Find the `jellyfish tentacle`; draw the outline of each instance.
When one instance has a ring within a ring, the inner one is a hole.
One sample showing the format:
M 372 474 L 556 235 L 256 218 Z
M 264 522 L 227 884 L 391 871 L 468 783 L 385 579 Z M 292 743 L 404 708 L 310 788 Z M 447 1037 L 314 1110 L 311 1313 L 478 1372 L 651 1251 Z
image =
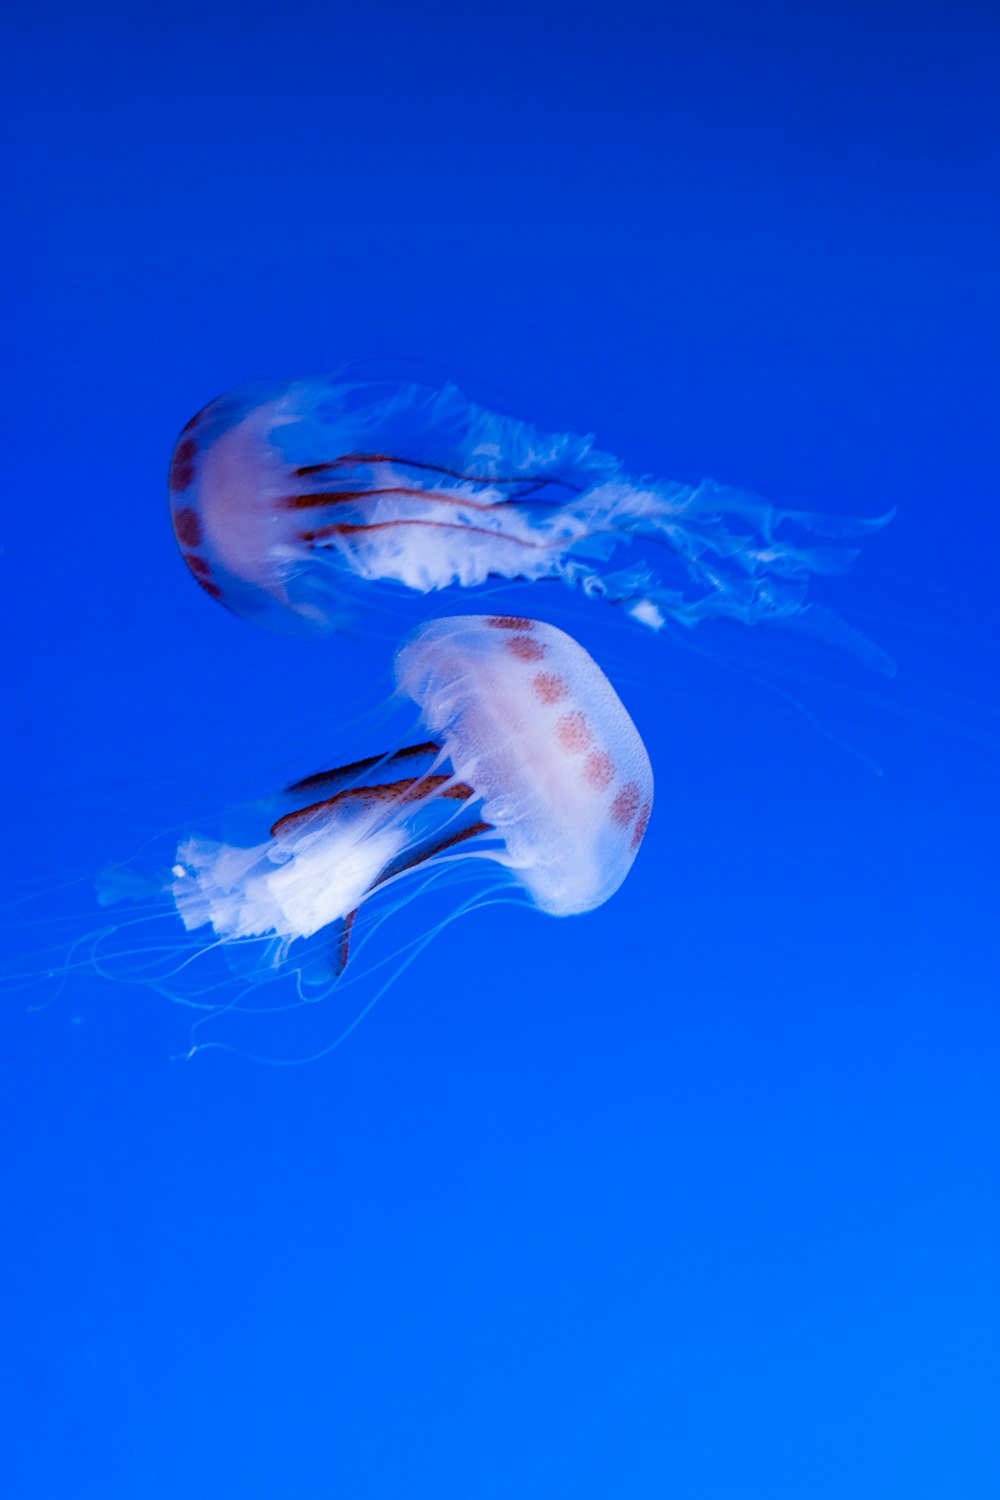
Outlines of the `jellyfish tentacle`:
M 300 466 L 291 471 L 297 476 L 306 477 L 340 468 L 361 465 L 388 464 L 437 474 L 464 482 L 486 486 L 531 484 L 536 485 L 551 483 L 578 494 L 583 492 L 583 487 L 557 475 L 541 475 L 525 474 L 506 476 L 479 475 L 427 462 L 385 453 L 350 453 L 328 462 Z
M 284 815 L 273 824 L 270 830 L 271 836 L 279 839 L 294 831 L 304 822 L 326 815 L 331 815 L 338 807 L 355 802 L 404 804 L 435 795 L 454 800 L 466 801 L 475 794 L 473 788 L 462 782 L 456 782 L 451 775 L 437 775 L 408 778 L 393 782 L 346 788 L 326 798 Z
M 363 489 L 321 491 L 287 496 L 283 503 L 285 508 L 294 510 L 327 508 L 345 504 L 360 504 L 386 497 L 398 497 L 409 498 L 417 501 L 450 506 L 454 508 L 493 512 L 499 508 L 496 504 L 474 500 L 460 495 L 449 495 L 415 486 L 387 485 Z
M 359 911 L 357 907 L 343 918 L 336 950 L 336 957 L 333 967 L 334 978 L 339 978 L 346 968 L 350 954 L 350 948 L 352 932 Z
M 370 889 L 370 894 L 395 877 L 429 861 L 452 848 L 481 834 L 495 831 L 495 825 L 483 819 L 476 819 L 472 824 L 424 844 L 419 849 L 402 854 L 388 863 Z
M 475 500 L 469 495 L 443 493 L 417 486 L 395 485 L 376 486 L 360 489 L 325 490 L 287 495 L 280 503 L 282 508 L 290 511 L 327 510 L 344 505 L 359 506 L 389 498 L 423 504 L 446 506 L 461 512 L 474 511 L 497 515 L 517 505 L 562 506 L 564 501 L 539 494 L 548 483 L 544 478 L 523 485 L 517 490 L 488 501 Z
M 494 825 L 480 819 L 467 827 L 430 842 L 390 862 L 365 893 L 365 900 L 382 886 L 398 876 L 422 865 L 448 850 L 481 834 L 494 831 Z M 356 907 L 344 917 L 337 945 L 337 956 L 334 967 L 334 977 L 338 978 L 344 972 L 349 958 L 352 932 L 360 907 Z
M 291 793 L 309 791 L 335 780 L 356 778 L 377 767 L 389 767 L 411 758 L 427 756 L 433 757 L 441 754 L 442 746 L 437 741 L 429 740 L 399 750 L 368 757 L 334 768 L 315 773 L 289 784 L 285 790 Z

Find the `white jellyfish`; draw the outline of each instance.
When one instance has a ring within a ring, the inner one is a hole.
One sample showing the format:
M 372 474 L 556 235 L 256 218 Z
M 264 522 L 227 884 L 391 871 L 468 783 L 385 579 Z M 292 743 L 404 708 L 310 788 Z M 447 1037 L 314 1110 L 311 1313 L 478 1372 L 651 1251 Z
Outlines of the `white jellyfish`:
M 588 437 L 548 433 L 469 403 L 458 390 L 306 378 L 285 384 L 243 386 L 212 401 L 184 429 L 173 456 L 170 484 L 174 532 L 188 567 L 203 589 L 237 613 L 278 629 L 326 634 L 370 608 L 378 585 L 402 596 L 555 578 L 618 605 L 635 621 L 657 630 L 670 619 L 689 625 L 713 617 L 776 624 L 817 634 L 885 667 L 879 650 L 806 593 L 811 575 L 843 571 L 855 553 L 840 546 L 815 545 L 810 537 L 839 541 L 884 524 L 777 508 L 746 492 L 707 481 L 694 485 L 635 478 Z
M 269 962 L 295 966 L 294 945 L 314 938 L 323 943 L 334 975 L 346 966 L 352 928 L 360 906 L 389 884 L 457 860 L 484 859 L 502 867 L 542 912 L 557 916 L 588 912 L 609 900 L 626 878 L 648 825 L 653 799 L 653 775 L 641 737 L 609 681 L 588 653 L 562 630 L 539 621 L 507 616 L 445 617 L 422 626 L 399 650 L 395 662 L 397 687 L 419 707 L 420 741 L 307 778 L 288 789 L 294 805 L 273 823 L 266 838 L 245 848 L 196 836 L 185 839 L 178 848 L 170 889 L 185 926 L 192 931 L 207 926 L 224 945 L 270 938 Z

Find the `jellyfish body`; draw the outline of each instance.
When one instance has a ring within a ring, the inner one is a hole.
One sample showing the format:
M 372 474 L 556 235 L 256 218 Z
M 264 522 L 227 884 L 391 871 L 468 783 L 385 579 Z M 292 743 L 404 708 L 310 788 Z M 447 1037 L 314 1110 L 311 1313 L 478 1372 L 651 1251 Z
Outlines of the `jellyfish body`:
M 504 840 L 503 862 L 516 872 L 538 908 L 556 916 L 588 911 L 604 903 L 622 884 L 644 835 L 652 805 L 653 776 L 643 742 L 615 690 L 589 654 L 564 632 L 536 621 L 496 616 L 440 619 L 424 626 L 396 656 L 397 686 L 421 706 L 424 726 L 440 740 L 459 780 L 474 787 L 482 805 L 482 816 Z
M 343 626 L 370 598 L 374 584 L 421 595 L 452 588 L 473 589 L 489 582 L 557 579 L 619 605 L 638 622 L 658 630 L 670 618 L 688 625 L 713 617 L 795 625 L 877 657 L 860 635 L 806 598 L 810 575 L 843 571 L 855 553 L 845 548 L 811 544 L 808 537 L 840 540 L 884 524 L 778 509 L 748 493 L 706 482 L 696 485 L 633 479 L 616 458 L 595 448 L 590 437 L 540 432 L 527 423 L 490 412 L 465 399 L 458 390 L 306 378 L 285 384 L 243 386 L 212 401 L 186 426 L 173 455 L 170 483 L 174 533 L 191 572 L 204 589 L 237 613 L 274 628 L 323 634 Z
M 278 962 L 284 962 L 291 944 L 319 936 L 329 941 L 334 972 L 345 967 L 354 919 L 363 903 L 394 880 L 462 858 L 485 859 L 502 866 L 541 911 L 560 916 L 591 911 L 612 896 L 627 876 L 649 821 L 653 792 L 652 770 L 639 734 L 607 678 L 586 651 L 561 629 L 537 621 L 495 615 L 441 618 L 420 628 L 396 654 L 397 687 L 418 706 L 425 740 L 305 779 L 288 789 L 295 805 L 272 824 L 267 839 L 248 848 L 192 837 L 178 847 L 170 893 L 188 930 L 208 925 L 222 942 L 264 938 L 279 939 Z

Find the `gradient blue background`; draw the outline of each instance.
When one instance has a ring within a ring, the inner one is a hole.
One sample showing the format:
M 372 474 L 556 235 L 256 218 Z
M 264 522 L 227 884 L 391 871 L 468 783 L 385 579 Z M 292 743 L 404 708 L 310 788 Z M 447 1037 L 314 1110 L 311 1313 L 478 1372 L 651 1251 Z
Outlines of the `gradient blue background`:
M 709 657 L 581 616 L 580 638 L 626 665 L 621 685 L 657 766 L 658 801 L 646 848 L 620 897 L 591 918 L 557 924 L 523 911 L 484 911 L 451 927 L 338 1052 L 313 1067 L 267 1068 L 216 1051 L 182 1064 L 186 1018 L 163 998 L 82 976 L 41 1012 L 13 991 L 3 1004 L 3 1492 L 13 1500 L 189 1497 L 675 1497 L 690 1500 L 994 1497 L 1000 1490 L 996 723 L 997 373 L 997 27 L 992 6 L 969 4 L 286 5 L 10 6 L 4 95 L 12 131 L 2 283 L 9 309 L 0 607 L 3 613 L 6 900 L 97 867 L 143 829 L 227 793 L 228 767 L 263 775 L 308 722 L 335 754 L 339 716 L 368 702 L 372 667 L 348 642 L 309 647 L 252 632 L 193 588 L 172 544 L 163 493 L 173 435 L 202 402 L 238 381 L 327 370 L 360 355 L 450 373 L 476 396 L 554 428 L 591 428 L 637 470 L 742 483 L 784 504 L 899 517 L 822 596 L 876 636 L 901 665 L 894 683 L 758 634 L 700 636 Z M 8 957 L 35 941 L 36 901 L 3 913 Z M 729 659 L 798 695 L 823 728 Z

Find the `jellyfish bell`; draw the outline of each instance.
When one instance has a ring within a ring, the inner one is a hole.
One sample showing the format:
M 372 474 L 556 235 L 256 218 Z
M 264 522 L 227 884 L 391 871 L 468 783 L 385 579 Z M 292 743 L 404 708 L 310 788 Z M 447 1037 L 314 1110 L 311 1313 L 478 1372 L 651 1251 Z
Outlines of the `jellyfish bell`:
M 564 631 L 535 620 L 502 616 L 469 616 L 438 619 L 420 628 L 396 653 L 396 686 L 419 709 L 418 728 L 426 737 L 397 749 L 316 774 L 287 789 L 291 807 L 272 823 L 265 838 L 243 847 L 198 837 L 180 843 L 168 890 L 188 931 L 211 930 L 210 944 L 269 943 L 272 967 L 294 969 L 307 949 L 313 963 L 319 944 L 326 955 L 328 986 L 346 969 L 357 913 L 375 896 L 393 886 L 414 888 L 414 877 L 477 860 L 496 868 L 542 912 L 561 917 L 591 911 L 613 896 L 627 876 L 648 827 L 654 784 L 648 757 L 633 722 L 596 661 Z
M 603 904 L 622 884 L 644 835 L 652 807 L 653 775 L 643 743 L 618 695 L 592 657 L 565 632 L 533 620 L 504 616 L 443 618 L 426 624 L 396 655 L 398 687 L 421 707 L 423 724 L 440 740 L 461 781 L 474 787 L 482 803 L 482 815 L 504 842 L 499 861 L 515 872 L 538 908 L 554 916 L 585 912 Z
M 706 481 L 697 485 L 637 479 L 586 436 L 547 433 L 469 402 L 457 389 L 318 378 L 241 387 L 212 401 L 185 427 L 172 457 L 170 487 L 174 532 L 189 570 L 204 590 L 236 613 L 274 629 L 321 636 L 346 627 L 384 589 L 398 602 L 435 594 L 559 580 L 586 595 L 613 603 L 635 623 L 658 632 L 668 620 L 687 626 L 715 618 L 786 626 L 815 634 L 884 666 L 879 649 L 808 596 L 811 577 L 845 570 L 855 553 L 839 543 L 885 524 L 777 508 L 748 493 Z
M 290 428 L 297 425 L 288 394 L 279 388 L 255 384 L 224 395 L 208 405 L 183 429 L 170 464 L 170 489 L 173 529 L 185 562 L 199 587 L 234 613 L 283 634 L 328 634 L 349 620 L 327 589 L 318 591 L 315 573 L 302 568 L 298 526 L 285 501 L 294 486 L 294 464 L 283 454 Z

